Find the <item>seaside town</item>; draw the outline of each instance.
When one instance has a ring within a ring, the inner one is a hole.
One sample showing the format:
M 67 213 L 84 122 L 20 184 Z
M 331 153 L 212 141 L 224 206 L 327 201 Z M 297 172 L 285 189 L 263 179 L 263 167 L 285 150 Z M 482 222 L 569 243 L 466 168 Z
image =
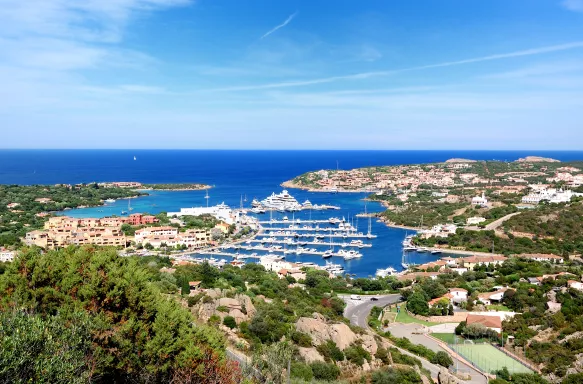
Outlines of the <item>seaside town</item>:
M 532 158 L 514 163 L 454 161 L 438 164 L 389 167 L 349 171 L 320 171 L 304 175 L 286 186 L 293 189 L 300 180 L 313 180 L 309 188 L 327 192 L 362 191 L 361 198 L 382 203 L 386 212 L 362 212 L 358 216 L 369 225 L 358 227 L 357 218 L 336 215 L 341 206 L 298 201 L 289 190 L 275 193 L 233 208 L 223 203 L 154 214 L 135 212 L 130 203 L 148 187 L 135 181 L 37 187 L 2 187 L 3 214 L 20 237 L 4 235 L 0 256 L 0 268 L 7 275 L 20 259 L 41 250 L 38 257 L 59 257 L 60 263 L 68 263 L 89 252 L 109 252 L 113 260 L 136 260 L 154 272 L 153 285 L 187 311 L 199 325 L 208 325 L 224 339 L 227 352 L 240 364 L 265 372 L 252 358 L 255 348 L 281 348 L 289 331 L 294 362 L 289 373 L 299 382 L 306 376 L 333 383 L 397 365 L 419 378 L 419 382 L 485 383 L 503 378 L 522 377 L 556 383 L 579 374 L 583 351 L 578 341 L 583 330 L 579 308 L 583 300 L 583 264 L 579 231 L 581 210 L 580 167 Z M 410 231 L 400 245 L 402 258 L 362 277 L 350 273 L 350 260 L 366 259 L 370 248 L 380 246 L 371 225 L 372 219 Z M 65 209 L 112 204 L 123 198 L 119 215 L 96 217 L 67 217 Z M 185 185 L 160 184 L 152 189 L 188 190 Z M 311 218 L 312 211 L 319 212 L 318 218 Z

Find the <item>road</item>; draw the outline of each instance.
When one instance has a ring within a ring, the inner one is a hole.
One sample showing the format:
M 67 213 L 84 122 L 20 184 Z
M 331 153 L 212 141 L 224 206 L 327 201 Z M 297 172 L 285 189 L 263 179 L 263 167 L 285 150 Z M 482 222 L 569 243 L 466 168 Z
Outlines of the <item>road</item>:
M 376 295 L 377 301 L 370 301 L 371 296 L 361 296 L 361 300 L 354 300 L 350 299 L 350 295 L 338 295 L 348 304 L 343 315 L 350 320 L 351 324 L 367 329 L 369 329 L 367 320 L 371 310 L 375 306 L 383 307 L 389 304 L 393 304 L 400 301 L 401 294 L 393 294 L 389 295 Z M 435 340 L 422 335 L 414 335 L 413 333 L 415 326 L 419 327 L 418 324 L 407 325 L 398 323 L 394 323 L 391 332 L 397 337 L 406 337 L 415 343 L 424 345 L 433 350 L 438 351 L 443 350 Z M 470 373 L 471 379 L 467 383 L 478 384 L 487 384 L 486 378 L 474 369 L 462 362 L 458 362 L 454 360 L 458 365 L 460 372 Z M 401 353 L 420 359 L 423 367 L 431 372 L 432 377 L 436 379 L 441 367 L 434 364 L 406 350 L 397 347 Z M 407 330 L 410 326 L 410 331 Z
M 440 344 L 434 339 L 425 335 L 424 330 L 425 326 L 418 324 L 408 324 L 394 323 L 389 325 L 388 329 L 394 337 L 405 337 L 415 344 L 420 344 L 436 352 L 443 351 L 450 353 L 439 345 Z M 454 356 L 450 354 L 458 371 L 463 374 L 468 374 L 472 377 L 468 382 L 470 383 L 483 384 L 487 383 L 486 378 L 479 372 L 471 366 L 467 364 L 463 361 L 459 360 Z M 441 327 L 445 329 L 447 327 Z
M 401 294 L 391 294 L 389 295 L 361 296 L 362 300 L 351 300 L 349 295 L 338 295 L 348 304 L 343 315 L 350 320 L 352 324 L 353 324 L 366 329 L 368 328 L 367 319 L 370 312 L 374 306 L 383 307 L 389 304 L 392 304 L 400 301 Z M 376 297 L 379 301 L 370 301 L 370 297 Z
M 349 295 L 338 295 L 348 304 L 343 315 L 350 320 L 351 324 L 367 329 L 369 329 L 367 319 L 373 306 L 377 306 L 381 307 L 401 301 L 400 300 L 401 294 L 393 294 L 389 295 L 377 295 L 378 301 L 370 301 L 371 296 L 361 296 L 362 300 L 352 300 Z M 406 350 L 396 347 L 400 352 L 413 357 L 419 358 L 424 368 L 430 371 L 432 377 L 437 378 L 440 368 L 424 359 Z
M 497 229 L 500 225 L 512 217 L 520 213 L 521 212 L 515 212 L 517 213 L 512 213 L 505 216 L 494 221 L 490 223 L 485 226 L 485 230 L 493 230 Z

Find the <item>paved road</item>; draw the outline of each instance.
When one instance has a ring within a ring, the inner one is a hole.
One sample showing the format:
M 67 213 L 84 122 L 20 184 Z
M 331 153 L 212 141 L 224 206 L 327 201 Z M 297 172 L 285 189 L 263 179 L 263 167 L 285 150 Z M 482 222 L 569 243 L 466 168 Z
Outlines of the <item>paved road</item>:
M 354 300 L 350 299 L 350 295 L 339 295 L 347 304 L 344 314 L 345 317 L 349 319 L 352 324 L 364 328 L 368 328 L 367 319 L 373 306 L 384 307 L 384 306 L 398 302 L 401 296 L 400 294 L 389 294 L 391 295 L 361 296 L 361 300 Z M 379 301 L 371 301 L 370 297 L 375 297 Z
M 418 324 L 408 324 L 394 323 L 389 325 L 388 330 L 396 337 L 404 337 L 409 339 L 413 344 L 420 344 L 436 352 L 443 351 L 450 352 L 443 349 L 438 342 L 422 333 L 426 328 L 425 326 Z M 454 362 L 454 366 L 458 368 L 459 372 L 465 374 L 470 374 L 471 378 L 468 382 L 470 383 L 483 384 L 487 383 L 486 378 L 476 370 L 462 361 L 458 361 L 455 356 L 451 356 Z
M 351 324 L 359 326 L 368 330 L 367 318 L 373 306 L 380 306 L 380 307 L 400 301 L 401 294 L 392 294 L 390 295 L 377 295 L 378 301 L 370 301 L 371 296 L 361 296 L 362 300 L 351 300 L 349 296 L 340 296 L 347 304 L 344 315 L 346 318 L 350 319 Z M 413 357 L 419 358 L 424 368 L 430 371 L 432 377 L 437 378 L 440 368 L 424 359 L 406 350 L 396 347 L 400 352 Z
M 374 305 L 381 307 L 400 301 L 401 294 L 392 294 L 390 295 L 377 295 L 378 301 L 370 301 L 371 296 L 361 296 L 361 300 L 352 300 L 349 295 L 338 295 L 348 304 L 343 315 L 350 320 L 351 324 L 359 326 L 369 330 L 367 319 Z M 436 351 L 443 350 L 435 341 L 422 335 L 414 335 L 412 331 L 421 325 L 415 324 L 407 325 L 398 323 L 394 323 L 391 332 L 397 337 L 407 337 L 414 343 L 424 345 L 431 349 Z M 469 372 L 472 378 L 468 383 L 477 384 L 486 384 L 487 380 L 479 373 L 472 368 L 459 361 L 459 367 L 461 372 Z M 419 358 L 423 367 L 431 372 L 432 377 L 436 379 L 441 367 L 434 364 L 404 349 L 397 348 L 403 353 L 413 357 Z M 394 328 L 395 324 L 400 327 Z

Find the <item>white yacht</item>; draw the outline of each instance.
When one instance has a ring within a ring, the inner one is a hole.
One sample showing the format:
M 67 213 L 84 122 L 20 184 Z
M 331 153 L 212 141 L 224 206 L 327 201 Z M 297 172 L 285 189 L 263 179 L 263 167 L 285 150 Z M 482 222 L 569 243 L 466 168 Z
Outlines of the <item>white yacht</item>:
M 333 253 L 333 251 L 332 250 L 328 250 L 326 251 L 322 254 L 322 258 L 328 258 L 332 257 Z
M 264 207 L 279 210 L 283 210 L 292 211 L 301 209 L 302 207 L 294 197 L 289 194 L 287 190 L 283 190 L 280 194 L 271 193 L 273 194 L 260 202 Z
M 256 199 L 253 199 L 253 200 L 251 204 L 252 207 L 255 208 L 260 208 L 262 205 L 260 201 Z
M 116 200 L 114 199 L 106 199 L 105 202 L 108 203 L 115 203 Z
M 302 202 L 302 207 L 305 209 L 311 209 L 313 207 L 312 203 L 308 200 L 306 200 L 303 204 Z
M 381 269 L 377 269 L 375 276 L 383 278 L 385 277 L 394 275 L 397 271 L 393 268 L 391 267 L 387 267 L 389 268 Z

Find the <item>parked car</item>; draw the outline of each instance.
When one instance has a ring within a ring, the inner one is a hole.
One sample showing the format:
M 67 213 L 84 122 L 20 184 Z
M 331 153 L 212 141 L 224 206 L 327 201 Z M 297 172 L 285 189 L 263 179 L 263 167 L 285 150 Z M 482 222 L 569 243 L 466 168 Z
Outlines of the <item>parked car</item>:
M 376 297 L 372 297 L 371 296 L 370 301 L 377 301 L 380 300 Z

